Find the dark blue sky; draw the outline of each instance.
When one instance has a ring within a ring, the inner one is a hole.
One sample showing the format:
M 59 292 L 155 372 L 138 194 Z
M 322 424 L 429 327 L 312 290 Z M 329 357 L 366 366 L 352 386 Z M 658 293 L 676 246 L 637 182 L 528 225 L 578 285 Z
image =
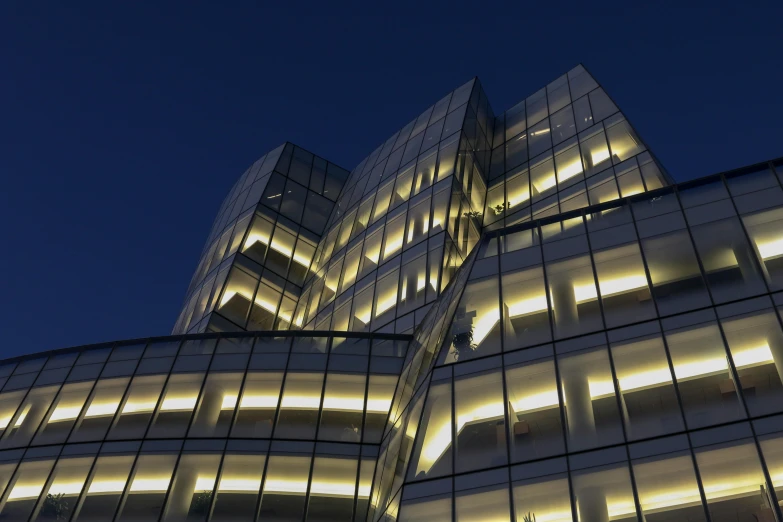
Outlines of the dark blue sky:
M 582 61 L 602 83 L 671 173 L 680 181 L 783 155 L 783 49 L 781 1 L 765 7 L 632 9 L 624 5 L 550 3 L 553 7 L 534 11 L 527 2 L 481 8 L 482 2 L 386 4 L 372 2 L 351 7 L 290 5 L 272 10 L 243 2 L 27 2 L 20 0 L 0 3 L 0 219 L 3 245 L 0 251 L 0 330 L 3 355 L 132 337 L 169 333 L 214 215 L 231 184 L 255 158 L 287 139 L 350 169 L 378 144 L 445 93 L 477 74 L 498 113 Z

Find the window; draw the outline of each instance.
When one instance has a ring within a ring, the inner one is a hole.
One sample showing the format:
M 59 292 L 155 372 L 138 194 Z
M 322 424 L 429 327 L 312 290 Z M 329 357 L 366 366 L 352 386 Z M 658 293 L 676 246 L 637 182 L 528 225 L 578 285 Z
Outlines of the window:
M 512 353 L 505 356 L 509 423 L 508 431 L 510 439 L 511 457 L 514 462 L 536 459 L 563 452 L 564 446 L 561 424 L 560 405 L 555 369 L 551 346 Z
M 661 517 L 661 520 L 684 520 L 697 522 L 706 520 L 703 506 L 693 467 L 693 461 L 688 451 L 685 452 L 653 457 L 633 461 L 633 469 L 642 511 L 646 518 Z
M 460 303 L 456 310 L 449 334 L 452 343 L 447 356 L 446 362 L 463 361 L 478 356 L 500 352 L 500 335 L 498 301 L 498 284 L 497 275 L 483 279 L 469 282 L 466 287 Z
M 416 438 L 416 444 L 409 468 L 408 480 L 414 480 L 435 477 L 451 473 L 452 468 L 451 464 L 452 456 L 451 446 L 452 438 L 452 425 L 451 402 L 452 396 L 450 379 L 431 383 L 429 392 L 418 429 L 414 434 Z
M 655 317 L 655 310 L 638 244 L 634 242 L 618 247 L 593 253 L 605 318 L 607 327 L 612 327 Z
M 189 437 L 226 437 L 230 429 L 233 415 L 238 399 L 240 388 L 244 375 L 237 373 L 210 373 L 206 380 L 199 405 L 196 409 L 192 427 L 189 433 Z
M 461 472 L 507 464 L 506 429 L 502 383 L 502 372 L 494 370 L 455 379 L 454 386 L 455 401 L 456 464 L 455 472 Z
M 659 335 L 651 335 L 611 344 L 611 351 L 614 362 L 622 408 L 628 439 L 636 439 L 651 437 L 684 429 L 682 418 L 671 372 L 662 339 Z
M 257 500 L 260 491 L 262 475 L 265 461 L 265 455 L 259 454 L 237 454 L 230 452 L 224 456 L 221 474 L 215 494 L 214 506 L 211 520 L 215 522 L 234 522 L 240 520 L 253 519 L 256 515 Z
M 613 378 L 606 348 L 599 347 L 558 355 L 558 363 L 565 406 L 565 413 L 569 450 L 573 451 L 622 442 L 623 436 Z
M 735 420 L 744 416 L 739 400 L 737 389 L 729 370 L 725 348 L 717 325 L 712 321 L 666 332 L 666 340 L 669 348 L 688 427 L 693 428 Z
M 158 517 L 162 510 L 165 497 L 170 485 L 177 460 L 177 454 L 161 453 L 149 453 L 139 455 L 124 501 L 121 505 L 116 520 L 123 522 L 133 522 L 151 517 Z
M 544 343 L 551 340 L 549 313 L 543 276 L 543 270 L 540 266 L 534 268 L 502 274 L 504 335 L 504 347 L 506 351 L 527 346 Z

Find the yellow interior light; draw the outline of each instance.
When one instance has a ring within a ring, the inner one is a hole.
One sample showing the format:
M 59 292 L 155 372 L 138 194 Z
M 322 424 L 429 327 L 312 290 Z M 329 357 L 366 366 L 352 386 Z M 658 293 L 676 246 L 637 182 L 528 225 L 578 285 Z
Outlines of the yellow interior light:
M 783 238 L 763 243 L 756 242 L 757 247 L 762 258 L 763 259 L 767 259 L 783 255 Z

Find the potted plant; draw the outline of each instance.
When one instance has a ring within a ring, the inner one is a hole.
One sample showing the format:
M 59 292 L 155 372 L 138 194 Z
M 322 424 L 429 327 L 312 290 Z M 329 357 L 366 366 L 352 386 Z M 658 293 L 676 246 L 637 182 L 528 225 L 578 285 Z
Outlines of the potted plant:
M 189 511 L 193 514 L 206 515 L 209 509 L 213 495 L 213 491 L 203 491 L 194 494 Z
M 68 520 L 70 508 L 64 494 L 60 493 L 55 495 L 47 494 L 40 511 L 40 516 L 47 519 L 54 520 Z
M 523 518 L 523 522 L 536 522 L 536 517 L 534 513 L 528 512 Z

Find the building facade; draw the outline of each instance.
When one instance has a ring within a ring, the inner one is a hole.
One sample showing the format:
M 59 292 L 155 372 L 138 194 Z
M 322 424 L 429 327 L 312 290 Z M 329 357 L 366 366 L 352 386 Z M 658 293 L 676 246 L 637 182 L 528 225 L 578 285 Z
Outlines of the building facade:
M 496 117 L 477 79 L 457 88 L 384 142 L 350 172 L 289 143 L 263 156 L 242 175 L 220 208 L 171 336 L 65 349 L 0 361 L 0 520 L 382 521 L 431 522 L 783 521 L 783 158 L 675 185 L 610 98 L 581 65 Z

